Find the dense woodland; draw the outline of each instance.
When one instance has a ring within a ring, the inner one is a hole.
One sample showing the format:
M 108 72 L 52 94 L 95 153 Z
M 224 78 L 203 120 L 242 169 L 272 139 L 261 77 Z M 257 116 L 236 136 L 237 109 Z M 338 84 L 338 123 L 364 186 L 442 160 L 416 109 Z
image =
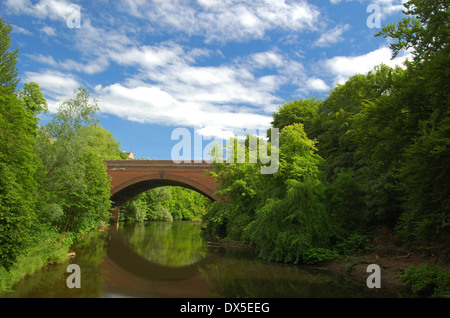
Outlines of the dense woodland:
M 239 241 L 253 245 L 261 258 L 281 262 L 315 264 L 333 260 L 341 256 L 373 252 L 389 243 L 395 245 L 394 253 L 417 253 L 426 257 L 436 257 L 448 266 L 450 237 L 449 223 L 450 129 L 449 102 L 450 93 L 449 36 L 450 9 L 448 0 L 425 1 L 412 0 L 405 3 L 407 17 L 395 24 L 387 25 L 376 35 L 390 38 L 394 56 L 406 49 L 412 52 L 413 59 L 401 67 L 391 68 L 381 64 L 367 74 L 354 75 L 345 83 L 334 88 L 323 101 L 314 98 L 292 101 L 281 106 L 273 115 L 272 128 L 279 128 L 279 171 L 274 174 L 261 174 L 259 163 L 215 163 L 211 174 L 219 184 L 218 194 L 223 199 L 212 203 L 194 191 L 176 187 L 162 187 L 145 192 L 125 205 L 121 210 L 122 220 L 145 221 L 202 220 L 205 231 L 226 240 Z M 84 87 L 75 91 L 72 98 L 61 103 L 58 111 L 47 125 L 39 125 L 39 115 L 47 111 L 46 102 L 37 83 L 26 83 L 19 91 L 16 65 L 19 51 L 10 51 L 10 25 L 0 18 L 0 290 L 8 288 L 25 275 L 47 264 L 62 261 L 75 237 L 108 220 L 110 206 L 109 181 L 103 159 L 126 159 L 118 141 L 106 130 L 97 124 L 98 106 Z M 449 296 L 449 270 L 427 264 L 407 271 L 402 279 L 418 291 L 427 290 L 426 296 Z M 248 148 L 254 136 L 249 135 L 243 143 Z M 228 156 L 237 156 L 234 150 L 226 149 Z
M 426 257 L 437 257 L 448 265 L 450 238 L 450 124 L 449 107 L 450 101 L 449 0 L 429 1 L 414 0 L 406 2 L 406 17 L 396 24 L 387 25 L 376 35 L 391 38 L 394 57 L 404 50 L 411 50 L 413 58 L 402 67 L 391 68 L 381 64 L 368 73 L 353 76 L 345 84 L 335 87 L 325 100 L 310 99 L 298 100 L 284 104 L 273 115 L 272 127 L 280 129 L 279 144 L 280 167 L 277 174 L 263 175 L 256 164 L 226 164 L 216 163 L 213 175 L 220 185 L 219 194 L 225 199 L 221 202 L 215 202 L 204 217 L 208 229 L 230 239 L 253 244 L 262 258 L 276 261 L 315 264 L 336 259 L 340 255 L 355 255 L 372 252 L 387 253 L 417 253 Z M 433 295 L 450 296 L 450 274 L 426 263 L 423 267 L 410 269 L 403 275 L 402 280 L 415 286 L 416 291 L 436 287 Z M 236 157 L 235 146 L 228 149 L 228 155 Z M 248 136 L 244 146 L 249 147 L 252 136 Z

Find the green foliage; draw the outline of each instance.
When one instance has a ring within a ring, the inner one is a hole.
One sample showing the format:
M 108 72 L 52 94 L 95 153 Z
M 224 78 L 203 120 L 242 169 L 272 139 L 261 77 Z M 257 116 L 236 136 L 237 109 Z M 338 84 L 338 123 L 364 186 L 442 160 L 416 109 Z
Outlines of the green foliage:
M 279 138 L 280 143 L 279 156 L 279 171 L 273 175 L 265 175 L 260 173 L 260 163 L 249 163 L 247 155 L 246 163 L 215 163 L 215 168 L 212 174 L 219 184 L 217 193 L 223 198 L 222 202 L 213 204 L 203 221 L 212 229 L 224 229 L 228 238 L 247 241 L 255 246 L 261 258 L 278 261 L 300 263 L 310 248 L 324 248 L 328 246 L 332 228 L 324 201 L 324 187 L 322 183 L 323 178 L 320 168 L 322 160 L 315 152 L 315 143 L 307 137 L 302 124 L 297 123 L 283 128 Z M 246 153 L 249 153 L 249 142 L 246 142 Z M 249 136 L 247 140 L 253 137 Z
M 269 199 L 262 208 L 258 209 L 255 220 L 247 227 L 244 237 L 257 248 L 260 257 L 271 260 L 296 263 L 301 262 L 306 252 L 311 248 L 325 247 L 329 246 L 329 241 L 332 230 L 325 207 L 321 201 L 323 197 L 320 192 L 320 187 L 315 187 L 311 182 L 300 182 L 293 179 L 287 190 L 286 196 L 281 199 Z
M 12 27 L 10 23 L 6 24 L 5 20 L 2 18 L 0 18 L 0 82 L 0 88 L 6 88 L 8 92 L 6 93 L 10 94 L 14 93 L 19 80 L 17 77 L 18 72 L 16 66 L 19 50 L 19 48 L 12 52 L 8 52 L 11 45 L 11 42 L 9 34 L 11 31 Z
M 24 90 L 16 94 L 15 89 L 18 81 L 16 77 L 17 73 L 16 66 L 18 49 L 14 52 L 8 52 L 10 45 L 9 33 L 11 29 L 10 25 L 6 26 L 4 20 L 0 18 L 0 151 L 0 265 L 8 269 L 12 265 L 20 250 L 32 243 L 30 231 L 32 225 L 36 220 L 37 184 L 33 176 L 37 168 L 34 151 L 35 137 L 37 133 L 37 121 L 36 114 L 44 109 L 46 104 L 38 85 L 34 83 L 25 84 Z
M 427 262 L 417 267 L 412 265 L 408 268 L 400 275 L 399 280 L 402 283 L 411 287 L 412 291 L 419 297 L 429 297 L 450 298 L 450 271 L 445 268 L 430 264 Z
M 107 130 L 99 125 L 92 125 L 88 126 L 79 126 L 80 133 L 87 142 L 90 147 L 95 149 L 96 153 L 100 154 L 103 160 L 123 160 L 127 159 L 127 155 L 121 150 L 121 144 L 115 138 L 112 133 Z
M 181 187 L 158 187 L 145 192 L 134 198 L 125 204 L 121 209 L 121 216 L 122 220 L 142 221 L 146 220 L 151 221 L 160 221 L 187 220 L 201 219 L 208 205 L 210 200 L 202 195 L 192 190 Z
M 50 123 L 41 127 L 36 149 L 41 167 L 36 176 L 40 183 L 43 211 L 48 211 L 49 207 L 63 211 L 63 215 L 57 219 L 44 219 L 49 213 L 42 213 L 42 218 L 60 231 L 80 231 L 91 228 L 108 219 L 110 205 L 110 184 L 103 158 L 108 158 L 111 154 L 118 153 L 118 144 L 108 132 L 96 125 L 97 120 L 94 115 L 98 108 L 96 101 L 90 101 L 89 94 L 85 88 L 80 88 L 74 92 L 73 97 L 61 103 L 57 112 Z
M 336 251 L 346 254 L 368 252 L 367 237 L 358 233 L 368 233 L 383 226 L 400 236 L 405 248 L 445 257 L 449 255 L 450 194 L 448 178 L 450 165 L 449 142 L 450 63 L 448 48 L 448 16 L 450 12 L 447 0 L 432 1 L 410 0 L 405 3 L 407 17 L 395 25 L 386 26 L 379 34 L 397 40 L 391 45 L 395 56 L 405 49 L 413 49 L 414 61 L 405 63 L 404 68 L 381 65 L 366 74 L 358 74 L 332 90 L 325 100 L 306 99 L 283 104 L 273 115 L 273 127 L 282 129 L 280 139 L 280 169 L 274 176 L 259 176 L 257 164 L 216 164 L 213 176 L 220 185 L 217 194 L 223 198 L 221 203 L 213 204 L 205 219 L 209 227 L 237 239 L 246 238 L 259 247 L 261 256 L 278 260 L 299 261 L 309 247 L 322 248 L 327 246 L 314 246 L 308 234 L 311 229 L 327 229 L 328 235 L 317 230 L 315 235 L 324 239 L 319 245 L 329 240 L 334 242 Z M 306 198 L 312 203 L 306 206 L 302 202 Z M 302 220 L 296 228 L 293 220 Z
M 334 246 L 334 248 L 339 254 L 349 256 L 354 256 L 366 253 L 369 253 L 373 251 L 373 247 L 371 246 L 370 241 L 369 235 L 361 234 L 355 232 L 343 237 L 338 239 Z
M 450 172 L 450 115 L 445 118 L 433 131 L 425 131 L 421 136 L 416 138 L 414 142 L 405 152 L 405 162 L 399 170 L 399 179 L 406 191 L 405 200 L 405 211 L 400 218 L 399 231 L 409 245 L 417 245 L 423 250 L 433 253 L 440 252 L 448 256 L 450 252 L 448 245 L 450 241 L 450 194 L 448 182 L 448 176 Z
M 450 80 L 450 64 L 448 23 L 450 11 L 448 0 L 433 1 L 411 0 L 405 3 L 407 16 L 396 25 L 390 25 L 384 28 L 380 34 L 398 40 L 391 45 L 397 55 L 402 49 L 413 48 L 414 62 L 408 65 L 405 80 L 399 83 L 398 93 L 393 95 L 394 107 L 401 110 L 401 126 L 392 131 L 407 140 L 401 148 L 402 156 L 395 175 L 402 189 L 403 209 L 397 227 L 408 248 L 413 248 L 433 254 L 439 253 L 448 258 L 450 207 L 449 200 L 450 192 L 448 178 L 450 165 L 448 152 L 450 136 L 449 128 Z
M 315 265 L 317 265 L 336 260 L 339 256 L 339 254 L 335 251 L 323 248 L 311 248 L 302 254 L 302 262 L 306 264 Z
M 450 19 L 450 5 L 448 0 L 436 0 L 432 1 L 422 0 L 410 0 L 403 4 L 406 8 L 405 12 L 407 16 L 396 24 L 390 24 L 385 27 L 376 35 L 398 40 L 390 45 L 394 52 L 395 57 L 402 51 L 412 48 L 415 60 L 419 62 L 428 59 L 434 58 L 438 52 L 449 50 L 450 34 L 448 30 L 448 22 Z
M 314 138 L 313 126 L 313 122 L 316 118 L 322 101 L 313 98 L 309 99 L 296 100 L 284 104 L 277 109 L 277 111 L 273 113 L 273 117 L 272 126 L 281 130 L 285 127 L 291 125 L 300 123 L 304 125 L 304 128 L 310 138 Z
M 17 282 L 26 277 L 33 274 L 40 269 L 48 265 L 62 262 L 66 260 L 68 249 L 73 243 L 73 236 L 66 234 L 57 234 L 56 232 L 46 231 L 34 237 L 35 241 L 34 245 L 24 251 L 23 249 L 11 267 L 7 268 L 0 266 L 0 292 L 7 291 L 11 289 Z

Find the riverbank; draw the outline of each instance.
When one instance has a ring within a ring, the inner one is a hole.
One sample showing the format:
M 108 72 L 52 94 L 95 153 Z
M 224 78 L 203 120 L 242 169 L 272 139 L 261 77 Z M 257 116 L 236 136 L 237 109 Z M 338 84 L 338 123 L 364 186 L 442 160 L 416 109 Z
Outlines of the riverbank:
M 443 261 L 436 257 L 432 258 L 411 253 L 405 254 L 400 253 L 392 248 L 386 250 L 386 245 L 381 251 L 390 251 L 382 256 L 380 253 L 367 253 L 359 255 L 347 256 L 341 256 L 333 261 L 326 262 L 310 266 L 326 271 L 349 277 L 360 284 L 365 286 L 367 278 L 372 274 L 373 271 L 367 272 L 367 267 L 371 264 L 376 264 L 380 266 L 381 273 L 380 278 L 381 282 L 381 286 L 392 290 L 396 290 L 405 297 L 450 297 L 449 285 L 450 283 L 450 269 L 448 264 L 445 266 Z M 229 240 L 226 239 L 222 240 L 216 236 L 216 242 L 208 242 L 208 246 L 223 247 L 238 249 L 248 249 L 255 247 L 243 243 Z M 407 271 L 414 268 L 417 269 L 409 278 L 402 281 L 401 276 Z
M 37 239 L 38 243 L 23 252 L 17 259 L 13 266 L 8 270 L 0 266 L 0 293 L 7 292 L 11 290 L 17 283 L 50 265 L 61 264 L 67 261 L 71 258 L 75 257 L 75 253 L 70 249 L 76 239 L 80 239 L 93 231 L 104 231 L 109 228 L 109 224 L 103 222 L 97 226 L 76 235 L 68 232 L 64 233 L 49 232 L 45 233 L 45 239 L 41 240 Z
M 369 264 L 376 264 L 380 266 L 381 272 L 380 278 L 381 282 L 381 288 L 386 287 L 404 292 L 414 297 L 450 297 L 448 286 L 450 282 L 446 281 L 450 274 L 448 265 L 443 266 L 440 260 L 436 258 L 426 258 L 422 256 L 412 254 L 400 255 L 378 256 L 376 253 L 357 256 L 344 256 L 334 261 L 318 266 L 320 269 L 350 276 L 353 280 L 360 281 L 365 284 L 367 279 L 371 273 L 366 272 Z M 415 275 L 409 285 L 402 282 L 400 277 L 411 267 L 418 269 L 420 273 Z M 431 266 L 426 268 L 424 265 Z
M 318 268 L 339 273 L 348 275 L 356 280 L 362 280 L 365 282 L 370 273 L 367 273 L 367 267 L 371 264 L 376 264 L 380 266 L 381 270 L 381 285 L 388 285 L 397 288 L 407 288 L 399 281 L 399 277 L 409 266 L 418 266 L 426 261 L 423 258 L 415 255 L 403 255 L 380 257 L 375 254 L 365 254 L 367 255 L 355 256 L 344 256 L 335 261 L 320 265 L 317 266 Z

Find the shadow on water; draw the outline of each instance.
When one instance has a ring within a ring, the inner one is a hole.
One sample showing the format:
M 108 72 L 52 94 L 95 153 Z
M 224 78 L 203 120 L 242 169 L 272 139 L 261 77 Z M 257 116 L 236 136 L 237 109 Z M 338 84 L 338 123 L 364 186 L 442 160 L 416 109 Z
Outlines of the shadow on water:
M 61 298 L 142 297 L 159 297 L 208 298 L 219 297 L 236 298 L 240 297 L 259 298 L 342 298 L 409 297 L 401 291 L 386 288 L 376 289 L 368 289 L 365 281 L 356 281 L 346 276 L 328 272 L 312 267 L 273 263 L 256 258 L 253 251 L 219 247 L 207 247 L 206 242 L 202 237 L 199 223 L 191 222 L 124 224 L 112 228 L 107 232 L 96 232 L 77 241 L 73 248 L 77 256 L 64 264 L 50 266 L 19 283 L 12 292 L 0 296 L 5 297 L 50 298 L 57 297 Z M 69 289 L 65 283 L 69 274 L 65 271 L 69 263 L 79 264 L 81 271 L 81 289 Z

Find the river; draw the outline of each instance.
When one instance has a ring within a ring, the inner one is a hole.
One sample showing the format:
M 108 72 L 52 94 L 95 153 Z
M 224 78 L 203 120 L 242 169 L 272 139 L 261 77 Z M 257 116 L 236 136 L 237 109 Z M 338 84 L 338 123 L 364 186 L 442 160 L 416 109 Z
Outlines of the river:
M 257 258 L 252 249 L 242 249 L 208 246 L 199 222 L 150 222 L 146 223 L 122 223 L 102 232 L 96 231 L 76 241 L 72 249 L 77 255 L 63 264 L 49 266 L 39 271 L 34 275 L 23 280 L 15 286 L 14 290 L 0 297 L 29 298 L 117 298 L 129 297 L 150 298 L 216 298 L 220 297 L 233 298 L 243 297 L 248 298 L 348 298 L 403 297 L 400 291 L 385 289 L 368 289 L 365 280 L 357 281 L 347 276 L 328 272 L 316 267 L 268 262 Z M 68 263 L 77 264 L 81 271 L 80 280 L 81 288 L 68 288 L 67 279 L 72 274 L 67 272 Z

